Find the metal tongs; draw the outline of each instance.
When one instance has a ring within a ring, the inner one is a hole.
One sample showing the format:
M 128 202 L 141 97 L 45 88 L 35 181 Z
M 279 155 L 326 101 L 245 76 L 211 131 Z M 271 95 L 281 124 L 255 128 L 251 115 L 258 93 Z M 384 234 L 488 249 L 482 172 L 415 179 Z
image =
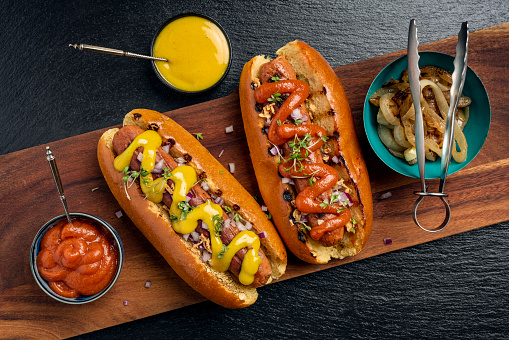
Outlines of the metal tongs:
M 441 174 L 438 192 L 428 192 L 425 180 L 425 146 L 423 120 L 421 106 L 421 88 L 419 79 L 420 73 L 418 64 L 419 58 L 418 49 L 417 28 L 414 18 L 410 22 L 407 53 L 408 61 L 408 74 L 412 98 L 415 110 L 415 131 L 417 159 L 421 185 L 421 191 L 416 191 L 413 193 L 419 196 L 413 207 L 413 218 L 415 223 L 422 229 L 429 232 L 437 232 L 443 229 L 448 225 L 451 215 L 451 210 L 449 204 L 444 198 L 449 195 L 443 191 L 450 161 L 451 153 L 454 143 L 454 132 L 457 107 L 462 91 L 465 79 L 467 67 L 468 35 L 468 23 L 463 21 L 458 37 L 454 62 L 454 71 L 452 75 L 452 83 L 450 91 L 450 105 L 447 117 L 441 159 Z M 425 228 L 418 222 L 417 215 L 417 209 L 422 200 L 428 196 L 440 197 L 446 209 L 446 215 L 442 224 L 434 229 L 429 229 Z

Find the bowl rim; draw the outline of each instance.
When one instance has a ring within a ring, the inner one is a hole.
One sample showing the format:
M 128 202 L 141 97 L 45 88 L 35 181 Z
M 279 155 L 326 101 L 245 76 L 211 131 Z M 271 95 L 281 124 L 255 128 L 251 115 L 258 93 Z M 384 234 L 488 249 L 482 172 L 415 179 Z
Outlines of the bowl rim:
M 186 94 L 200 94 L 211 90 L 219 85 L 226 77 L 231 67 L 232 61 L 232 53 L 231 42 L 229 37 L 225 29 L 214 19 L 209 16 L 200 13 L 192 12 L 185 12 L 174 16 L 165 21 L 156 32 L 152 40 L 151 48 L 150 50 L 151 56 L 155 56 L 153 54 L 155 41 L 163 29 L 172 22 L 180 18 L 194 16 L 203 18 L 208 20 L 215 24 L 221 31 L 224 35 L 228 45 L 229 52 L 228 57 L 229 59 L 227 67 L 222 76 L 218 81 L 211 86 L 202 90 L 196 91 L 186 91 L 178 88 L 165 79 L 160 72 L 156 65 L 155 61 L 151 59 L 152 66 L 156 74 L 159 79 L 163 84 L 179 93 Z
M 123 267 L 124 259 L 124 248 L 120 237 L 115 229 L 107 222 L 101 218 L 91 214 L 77 212 L 79 213 L 70 213 L 71 218 L 73 217 L 83 219 L 88 219 L 92 220 L 101 226 L 109 232 L 115 241 L 115 246 L 118 251 L 118 265 L 115 275 L 107 286 L 103 290 L 96 294 L 89 296 L 82 296 L 75 298 L 69 298 L 61 296 L 51 290 L 48 285 L 46 280 L 43 279 L 39 273 L 35 264 L 37 256 L 40 250 L 40 242 L 45 233 L 58 222 L 67 218 L 65 214 L 54 217 L 43 225 L 39 230 L 33 240 L 30 250 L 30 263 L 31 271 L 37 284 L 47 295 L 60 302 L 71 304 L 85 304 L 97 300 L 108 292 L 116 282 L 119 277 Z
M 375 133 L 372 133 L 371 123 L 372 119 L 372 105 L 369 101 L 369 98 L 374 91 L 375 84 L 380 77 L 384 76 L 388 69 L 399 63 L 406 63 L 407 55 L 405 54 L 395 59 L 386 65 L 377 75 L 373 80 L 366 94 L 363 109 L 363 124 L 367 139 L 372 149 L 379 159 L 391 169 L 402 175 L 413 178 L 420 178 L 416 169 L 412 174 L 410 167 L 407 163 L 401 167 L 396 167 L 388 160 L 393 159 L 401 160 L 388 152 L 381 151 L 390 158 L 386 159 L 376 151 L 380 149 L 379 145 L 381 142 L 375 129 Z M 460 170 L 469 164 L 477 155 L 486 141 L 491 123 L 491 107 L 488 93 L 481 79 L 471 67 L 467 65 L 467 76 L 474 77 L 473 81 L 477 81 L 482 89 L 482 93 L 477 95 L 482 96 L 483 103 L 485 96 L 487 107 L 487 112 L 483 112 L 483 115 L 487 115 L 485 131 L 478 135 L 482 141 L 477 149 L 472 152 L 472 148 L 469 146 L 469 153 L 466 160 L 461 163 L 456 163 L 452 160 L 446 175 L 450 175 Z M 422 67 L 421 62 L 424 57 L 437 57 L 451 60 L 449 69 L 451 73 L 454 68 L 453 62 L 454 56 L 442 52 L 432 51 L 419 51 L 419 66 Z M 436 175 L 429 173 L 433 172 L 429 168 L 435 164 L 441 164 L 438 160 L 434 162 L 426 161 L 425 179 L 432 179 L 440 178 L 440 174 Z M 390 71 L 387 75 L 394 75 Z M 382 84 L 389 80 L 389 76 Z M 388 149 L 382 144 L 383 148 Z

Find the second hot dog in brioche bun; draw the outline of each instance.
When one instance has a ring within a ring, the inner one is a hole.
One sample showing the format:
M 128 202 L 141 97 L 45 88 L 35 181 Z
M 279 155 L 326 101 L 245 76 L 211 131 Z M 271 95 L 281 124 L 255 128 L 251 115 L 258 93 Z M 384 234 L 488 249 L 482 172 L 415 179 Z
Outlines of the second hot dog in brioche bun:
M 302 260 L 312 263 L 327 263 L 332 259 L 355 255 L 365 246 L 371 231 L 373 215 L 372 194 L 367 170 L 356 135 L 353 119 L 343 87 L 335 73 L 323 57 L 305 42 L 293 41 L 277 51 L 278 57 L 273 60 L 264 56 L 256 56 L 245 65 L 240 78 L 239 95 L 246 135 L 254 168 L 260 191 L 279 232 L 288 249 Z

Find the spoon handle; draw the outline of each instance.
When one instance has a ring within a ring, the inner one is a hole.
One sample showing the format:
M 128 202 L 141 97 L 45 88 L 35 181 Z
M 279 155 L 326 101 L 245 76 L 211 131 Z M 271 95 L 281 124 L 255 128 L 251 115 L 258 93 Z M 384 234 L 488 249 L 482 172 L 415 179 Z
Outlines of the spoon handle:
M 51 151 L 49 147 L 47 145 L 46 150 L 46 159 L 48 160 L 52 173 L 61 201 L 63 205 L 66 216 L 69 223 L 72 224 L 72 223 L 68 209 L 65 196 L 64 195 L 64 191 L 63 187 L 57 166 L 55 158 Z
M 150 56 L 138 54 L 110 48 L 91 45 L 83 44 L 69 44 L 69 46 L 81 51 L 86 51 L 95 52 L 114 55 L 132 57 L 153 60 L 160 61 L 169 62 L 167 59 Z

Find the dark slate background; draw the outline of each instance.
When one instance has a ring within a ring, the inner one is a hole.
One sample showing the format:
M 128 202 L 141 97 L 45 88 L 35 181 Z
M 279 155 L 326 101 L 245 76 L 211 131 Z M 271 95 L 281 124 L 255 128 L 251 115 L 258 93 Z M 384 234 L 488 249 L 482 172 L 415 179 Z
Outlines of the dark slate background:
M 304 40 L 321 52 L 333 67 L 404 49 L 409 20 L 416 17 L 419 28 L 419 41 L 423 43 L 457 35 L 461 22 L 467 20 L 473 31 L 508 21 L 509 4 L 507 0 L 485 1 L 459 1 L 453 4 L 436 0 L 403 2 L 382 0 L 350 1 L 200 1 L 126 0 L 58 1 L 2 1 L 0 7 L 0 107 L 3 129 L 0 139 L 0 155 L 118 124 L 121 116 L 133 108 L 144 107 L 163 112 L 225 96 L 236 88 L 243 64 L 256 54 L 271 54 L 286 42 L 296 39 Z M 244 310 L 227 310 L 207 302 L 80 336 L 81 339 L 166 338 L 310 338 L 506 338 L 509 331 L 508 223 L 503 223 L 272 285 L 259 290 L 260 298 L 256 304 Z M 183 12 L 196 12 L 212 16 L 226 29 L 232 42 L 233 60 L 231 70 L 224 82 L 212 91 L 198 96 L 184 96 L 171 91 L 160 83 L 147 61 L 81 52 L 69 48 L 68 43 L 86 43 L 149 54 L 153 33 L 170 17 Z

